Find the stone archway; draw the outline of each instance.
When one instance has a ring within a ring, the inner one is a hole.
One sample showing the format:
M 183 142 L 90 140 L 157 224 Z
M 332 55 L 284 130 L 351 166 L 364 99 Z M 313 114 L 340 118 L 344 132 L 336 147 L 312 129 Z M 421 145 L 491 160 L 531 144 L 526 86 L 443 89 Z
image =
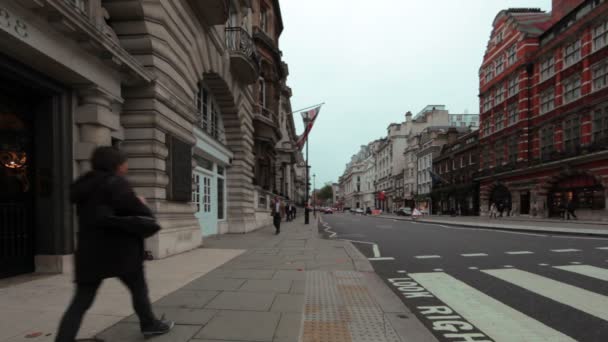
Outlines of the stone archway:
M 246 232 L 255 228 L 252 179 L 253 153 L 252 95 L 248 87 L 238 82 L 231 72 L 229 58 L 218 46 L 218 41 L 208 33 L 206 27 L 186 5 L 176 9 L 184 20 L 179 28 L 171 23 L 174 13 L 169 13 L 159 0 L 140 1 L 103 1 L 121 44 L 149 69 L 153 69 L 157 76 L 156 81 L 145 84 L 129 84 L 125 93 L 125 103 L 121 117 L 128 146 L 154 147 L 154 152 L 134 150 L 130 154 L 154 161 L 155 165 L 166 165 L 168 153 L 164 136 L 173 135 L 192 146 L 195 140 L 193 127 L 197 119 L 196 98 L 199 82 L 204 81 L 209 91 L 213 94 L 222 114 L 227 147 L 233 152 L 233 160 L 226 172 L 228 232 Z M 162 167 L 148 168 L 141 171 L 137 180 L 142 190 L 147 190 L 146 197 L 154 199 L 153 203 L 164 216 L 168 225 L 178 224 L 191 230 L 192 235 L 187 237 L 183 231 L 176 232 L 179 236 L 171 237 L 169 241 L 158 243 L 161 256 L 191 247 L 200 241 L 195 234 L 200 229 L 190 203 L 166 200 L 171 178 Z M 160 35 L 164 44 L 156 44 Z M 179 245 L 178 247 L 164 247 L 170 244 Z M 155 29 L 151 31 L 151 20 Z
M 244 233 L 253 229 L 252 224 L 255 220 L 253 183 L 253 128 L 247 122 L 244 111 L 238 111 L 245 106 L 237 104 L 236 97 L 230 89 L 228 84 L 222 76 L 214 72 L 203 73 L 203 80 L 213 94 L 219 106 L 222 114 L 226 141 L 226 145 L 234 154 L 231 166 L 227 170 L 228 207 L 229 233 Z

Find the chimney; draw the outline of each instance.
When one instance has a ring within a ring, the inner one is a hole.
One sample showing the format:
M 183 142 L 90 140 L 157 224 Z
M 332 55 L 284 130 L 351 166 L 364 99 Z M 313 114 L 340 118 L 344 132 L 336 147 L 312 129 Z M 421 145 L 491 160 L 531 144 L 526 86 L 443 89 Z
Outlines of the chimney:
M 450 127 L 447 132 L 447 143 L 450 144 L 454 143 L 458 138 L 459 134 L 457 129 L 454 127 Z
M 405 122 L 407 122 L 411 121 L 412 115 L 412 114 L 409 110 L 405 115 Z
M 552 22 L 556 22 L 560 20 L 574 9 L 583 3 L 586 0 L 552 0 Z

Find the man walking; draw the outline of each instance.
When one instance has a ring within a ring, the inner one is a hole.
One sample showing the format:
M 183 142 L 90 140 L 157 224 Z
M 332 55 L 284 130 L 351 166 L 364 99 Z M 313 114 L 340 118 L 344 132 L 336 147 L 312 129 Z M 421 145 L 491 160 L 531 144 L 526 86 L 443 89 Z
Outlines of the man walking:
M 577 217 L 575 214 L 575 206 L 573 201 L 571 200 L 569 200 L 567 204 L 567 218 L 569 221 L 571 216 L 575 219 L 577 219 Z
M 277 196 L 273 202 L 272 205 L 272 212 L 271 214 L 273 218 L 273 223 L 275 227 L 276 231 L 275 232 L 276 235 L 280 234 L 280 227 L 282 218 L 285 214 L 285 207 L 284 205 L 278 196 Z
M 75 255 L 75 278 L 76 288 L 74 297 L 61 321 L 55 342 L 74 342 L 84 315 L 94 301 L 97 291 L 105 278 L 118 277 L 130 291 L 134 308 L 140 322 L 140 330 L 144 336 L 165 334 L 171 330 L 175 323 L 157 319 L 152 310 L 144 273 L 144 238 L 150 237 L 161 229 L 142 197 L 138 198 L 125 178 L 128 168 L 126 155 L 112 147 L 98 147 L 94 152 L 90 162 L 93 170 L 78 178 L 71 188 L 71 201 L 76 204 L 79 223 L 78 246 Z
M 286 221 L 289 222 L 292 220 L 292 206 L 291 202 L 288 202 L 285 210 L 286 214 Z

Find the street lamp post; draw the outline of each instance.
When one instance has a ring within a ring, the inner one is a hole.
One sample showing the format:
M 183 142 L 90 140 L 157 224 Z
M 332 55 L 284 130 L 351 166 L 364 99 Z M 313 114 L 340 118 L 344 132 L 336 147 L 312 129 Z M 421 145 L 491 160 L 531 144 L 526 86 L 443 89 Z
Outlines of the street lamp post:
M 313 174 L 313 214 L 315 218 L 316 216 L 316 185 L 315 181 L 316 177 L 316 174 Z

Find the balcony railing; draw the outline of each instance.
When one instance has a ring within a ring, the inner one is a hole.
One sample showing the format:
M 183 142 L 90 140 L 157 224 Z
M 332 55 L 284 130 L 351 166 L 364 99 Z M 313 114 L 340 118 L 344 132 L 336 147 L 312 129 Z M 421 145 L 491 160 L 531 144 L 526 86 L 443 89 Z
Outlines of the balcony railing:
M 257 62 L 257 52 L 254 45 L 251 37 L 248 32 L 244 29 L 240 27 L 228 27 L 225 29 L 226 35 L 226 44 L 228 49 L 232 51 L 239 52 L 250 58 Z

